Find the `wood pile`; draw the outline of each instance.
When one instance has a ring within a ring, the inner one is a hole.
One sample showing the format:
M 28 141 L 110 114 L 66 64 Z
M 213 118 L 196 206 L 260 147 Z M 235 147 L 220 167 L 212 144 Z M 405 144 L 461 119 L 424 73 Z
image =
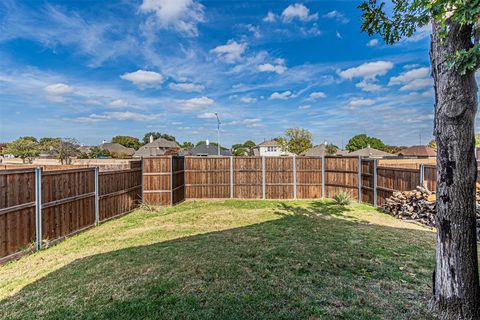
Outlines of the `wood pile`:
M 397 218 L 405 220 L 413 220 L 430 227 L 435 227 L 436 201 L 436 194 L 423 187 L 418 186 L 414 191 L 394 192 L 392 196 L 388 198 L 383 206 L 383 211 Z M 477 240 L 480 240 L 480 184 L 477 184 L 476 197 L 477 208 L 476 212 L 477 220 Z

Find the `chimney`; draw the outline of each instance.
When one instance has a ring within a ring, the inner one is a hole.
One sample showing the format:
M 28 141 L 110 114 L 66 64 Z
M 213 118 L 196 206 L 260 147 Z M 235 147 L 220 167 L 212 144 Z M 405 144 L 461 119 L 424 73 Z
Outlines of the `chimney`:
M 206 145 L 209 146 L 209 140 L 207 138 L 206 143 Z
M 155 140 L 154 139 L 153 135 L 150 135 L 149 140 L 150 144 L 151 143 Z

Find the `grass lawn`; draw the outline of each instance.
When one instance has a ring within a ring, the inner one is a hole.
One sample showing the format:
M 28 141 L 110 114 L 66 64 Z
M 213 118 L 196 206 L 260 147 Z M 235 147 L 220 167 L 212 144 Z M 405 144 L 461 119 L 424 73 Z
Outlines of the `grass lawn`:
M 70 238 L 55 246 L 0 267 L 0 319 L 429 319 L 427 304 L 431 289 L 431 275 L 434 265 L 435 235 L 431 230 L 387 216 L 366 205 L 338 206 L 329 201 L 249 201 L 229 200 L 186 202 L 174 208 L 165 208 L 152 213 L 140 210 Z

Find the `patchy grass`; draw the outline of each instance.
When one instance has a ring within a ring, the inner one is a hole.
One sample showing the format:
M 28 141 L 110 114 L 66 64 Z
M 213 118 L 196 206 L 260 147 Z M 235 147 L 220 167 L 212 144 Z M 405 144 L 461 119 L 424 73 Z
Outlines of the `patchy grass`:
M 174 208 L 161 209 L 156 212 L 138 211 L 70 238 L 53 247 L 0 267 L 0 319 L 307 319 L 428 319 L 427 300 L 431 291 L 431 274 L 434 264 L 434 234 L 428 229 L 392 218 L 364 205 L 338 206 L 328 201 L 249 201 L 230 200 L 186 202 Z

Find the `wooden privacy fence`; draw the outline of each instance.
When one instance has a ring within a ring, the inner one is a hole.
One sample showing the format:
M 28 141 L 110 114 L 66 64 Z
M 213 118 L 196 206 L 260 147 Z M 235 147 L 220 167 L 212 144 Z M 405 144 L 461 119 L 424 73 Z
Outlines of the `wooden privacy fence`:
M 30 168 L 28 169 L 4 170 L 0 171 L 0 261 L 5 261 L 34 248 L 39 249 L 44 246 L 112 218 L 127 213 L 136 208 L 141 199 L 142 177 L 140 168 L 113 171 L 99 172 L 98 168 L 86 168 L 63 170 L 44 171 L 40 168 Z

